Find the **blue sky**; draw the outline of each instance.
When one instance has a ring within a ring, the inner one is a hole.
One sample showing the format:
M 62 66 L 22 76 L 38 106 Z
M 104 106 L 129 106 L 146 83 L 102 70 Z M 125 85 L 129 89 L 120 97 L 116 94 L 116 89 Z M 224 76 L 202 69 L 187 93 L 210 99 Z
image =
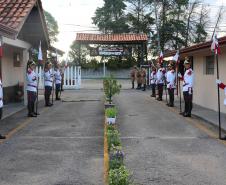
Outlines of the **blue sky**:
M 93 16 L 95 11 L 97 7 L 101 7 L 103 4 L 103 0 L 42 0 L 43 5 L 44 9 L 50 12 L 56 19 L 58 21 L 60 33 L 58 37 L 58 42 L 54 45 L 57 47 L 67 52 L 68 51 L 71 44 L 75 38 L 76 36 L 76 32 L 82 31 L 95 32 L 96 29 L 92 23 L 91 17 Z M 218 9 L 218 7 L 223 3 L 226 7 L 226 0 L 203 0 L 203 3 L 208 4 L 210 4 L 210 10 L 211 8 L 210 15 L 211 22 L 212 26 L 216 20 L 216 13 Z M 225 29 L 226 31 L 226 26 Z

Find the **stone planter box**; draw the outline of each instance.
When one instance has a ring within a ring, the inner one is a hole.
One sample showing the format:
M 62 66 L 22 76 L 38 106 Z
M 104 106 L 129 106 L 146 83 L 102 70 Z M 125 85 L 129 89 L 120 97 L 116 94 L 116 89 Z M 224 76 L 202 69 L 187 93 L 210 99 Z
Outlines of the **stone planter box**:
M 105 109 L 110 108 L 114 108 L 115 106 L 116 105 L 112 103 L 112 104 L 107 103 L 109 102 L 105 102 L 104 107 L 105 105 Z

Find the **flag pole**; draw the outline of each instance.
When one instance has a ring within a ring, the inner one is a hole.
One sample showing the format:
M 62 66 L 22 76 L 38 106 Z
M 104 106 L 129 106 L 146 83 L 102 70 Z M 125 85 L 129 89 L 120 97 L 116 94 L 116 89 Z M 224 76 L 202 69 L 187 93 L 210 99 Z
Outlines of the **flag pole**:
M 221 114 L 220 99 L 220 91 L 219 84 L 217 85 L 218 97 L 218 116 L 219 130 L 219 139 L 222 139 L 221 132 L 222 128 L 221 130 Z M 219 79 L 219 64 L 218 53 L 215 52 L 215 56 L 217 67 L 217 79 Z

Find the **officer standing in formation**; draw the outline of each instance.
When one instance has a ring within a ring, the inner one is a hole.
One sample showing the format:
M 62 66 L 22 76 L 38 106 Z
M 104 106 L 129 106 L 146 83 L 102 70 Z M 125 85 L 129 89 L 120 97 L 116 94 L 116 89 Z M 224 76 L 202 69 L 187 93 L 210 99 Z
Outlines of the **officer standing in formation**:
M 165 70 L 163 67 L 163 64 L 161 63 L 157 63 L 158 70 L 156 76 L 157 76 L 156 85 L 157 83 L 158 95 L 159 97 L 157 99 L 158 101 L 162 101 L 163 92 L 164 80 L 166 71 Z
M 0 120 L 1 120 L 3 112 L 3 91 L 1 77 L 0 79 Z M 0 139 L 6 139 L 6 137 L 0 134 Z
M 186 58 L 184 62 L 184 66 L 186 71 L 185 72 L 184 76 L 182 78 L 181 74 L 177 75 L 183 80 L 183 93 L 185 105 L 184 111 L 182 115 L 185 117 L 191 117 L 191 113 L 193 105 L 192 106 L 193 92 L 193 76 L 194 76 L 192 68 L 191 70 L 191 65 L 187 58 Z
M 136 76 L 137 69 L 136 66 L 134 66 L 131 71 L 130 74 L 130 76 L 132 84 L 132 89 L 134 89 Z
M 156 70 L 155 66 L 152 66 L 152 71 L 150 75 L 150 81 L 152 92 L 151 98 L 152 97 L 156 97 L 156 83 L 157 79 Z
M 60 64 L 58 63 L 56 63 L 54 70 L 55 85 L 55 90 L 56 88 L 55 92 L 56 96 L 56 101 L 61 100 L 60 96 L 61 90 L 62 75 L 61 72 L 60 68 Z
M 53 76 L 54 76 L 52 70 L 51 71 L 52 65 L 50 62 L 46 62 L 44 69 L 44 77 L 45 93 L 45 106 L 50 107 L 54 104 L 50 103 L 50 97 L 52 92 L 53 84 L 53 79 L 54 81 Z
M 140 90 L 141 88 L 142 83 L 141 80 L 141 72 L 138 68 L 136 74 L 137 85 L 137 88 L 135 89 Z
M 176 84 L 176 77 L 175 70 L 173 64 L 170 63 L 168 66 L 168 72 L 166 74 L 166 78 L 167 88 L 169 96 L 169 103 L 167 103 L 168 106 L 173 107 L 174 107 L 174 91 L 176 87 L 175 82 Z
M 28 110 L 28 117 L 37 117 L 37 112 L 35 112 L 35 103 L 37 99 L 37 76 L 35 72 L 36 65 L 34 61 L 28 61 L 27 66 L 27 90 Z
M 145 68 L 142 68 L 141 71 L 141 83 L 143 87 L 143 89 L 141 90 L 146 91 L 146 72 Z M 141 86 L 141 88 L 142 88 L 142 87 Z

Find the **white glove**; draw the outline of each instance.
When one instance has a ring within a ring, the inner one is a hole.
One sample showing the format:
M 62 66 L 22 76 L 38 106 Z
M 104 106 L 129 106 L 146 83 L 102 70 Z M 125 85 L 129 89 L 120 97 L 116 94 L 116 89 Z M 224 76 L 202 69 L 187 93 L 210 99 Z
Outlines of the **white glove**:
M 178 77 L 181 78 L 182 78 L 182 77 L 181 73 L 178 73 Z
M 218 78 L 216 81 L 216 84 L 221 84 L 222 83 Z

